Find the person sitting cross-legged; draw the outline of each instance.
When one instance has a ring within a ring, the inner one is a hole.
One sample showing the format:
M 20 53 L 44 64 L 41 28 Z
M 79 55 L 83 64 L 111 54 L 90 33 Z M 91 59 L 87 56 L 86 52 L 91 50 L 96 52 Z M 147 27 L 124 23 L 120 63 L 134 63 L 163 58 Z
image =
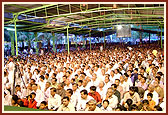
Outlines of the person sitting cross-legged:
M 66 97 L 63 97 L 61 106 L 59 107 L 57 111 L 75 111 L 75 106 L 74 108 L 73 104 L 70 103 L 70 100 L 68 96 L 64 96 Z

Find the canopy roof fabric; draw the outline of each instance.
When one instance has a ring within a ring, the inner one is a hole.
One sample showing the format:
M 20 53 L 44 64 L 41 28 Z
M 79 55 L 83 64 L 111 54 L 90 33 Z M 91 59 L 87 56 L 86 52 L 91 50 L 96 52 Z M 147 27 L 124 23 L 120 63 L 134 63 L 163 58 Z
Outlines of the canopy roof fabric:
M 45 4 L 32 4 L 28 3 L 23 4 L 15 2 L 17 4 L 4 3 L 4 28 L 14 28 L 14 21 L 16 21 L 17 27 L 17 31 L 40 32 L 49 32 L 66 33 L 68 26 L 69 30 L 69 33 L 76 34 L 87 34 L 91 31 L 93 36 L 98 36 L 102 35 L 102 31 L 99 30 L 103 28 L 105 34 L 110 33 L 110 34 L 115 33 L 116 25 L 121 25 L 130 24 L 140 26 L 138 25 L 149 26 L 153 26 L 157 27 L 164 26 L 164 3 L 152 4 L 119 4 L 121 3 L 115 4 L 95 4 L 87 2 L 89 4 L 66 4 L 68 3 L 62 4 L 57 3 Z

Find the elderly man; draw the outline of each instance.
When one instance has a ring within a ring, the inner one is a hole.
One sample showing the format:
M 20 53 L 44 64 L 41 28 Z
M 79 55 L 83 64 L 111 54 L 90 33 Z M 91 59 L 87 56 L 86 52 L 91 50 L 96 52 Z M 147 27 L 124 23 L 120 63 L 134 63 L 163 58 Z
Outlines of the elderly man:
M 106 97 L 104 97 L 104 100 L 108 100 L 109 102 L 109 107 L 112 107 L 110 108 L 115 109 L 116 108 L 118 103 L 118 99 L 117 96 L 114 95 L 114 91 L 112 87 L 109 87 L 107 90 Z
M 154 105 L 158 105 L 159 103 L 159 97 L 158 93 L 154 90 L 154 85 L 150 84 L 148 88 L 149 89 L 145 91 L 144 95 L 144 99 L 147 99 L 147 95 L 148 93 L 152 93 L 153 95 L 152 101 L 153 100 L 157 103 Z
M 90 101 L 89 99 L 88 106 L 85 111 L 101 111 L 101 109 L 95 105 L 97 104 L 96 100 L 92 99 Z

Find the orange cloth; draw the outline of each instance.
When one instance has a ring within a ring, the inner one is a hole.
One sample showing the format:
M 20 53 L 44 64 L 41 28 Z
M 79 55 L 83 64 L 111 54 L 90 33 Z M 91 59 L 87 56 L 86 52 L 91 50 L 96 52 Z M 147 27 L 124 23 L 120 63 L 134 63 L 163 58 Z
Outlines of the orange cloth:
M 31 99 L 28 105 L 28 109 L 29 108 L 37 109 L 36 104 L 37 106 L 37 102 L 36 101 Z
M 98 102 L 102 102 L 102 100 L 100 94 L 97 92 L 96 92 L 93 94 L 89 92 L 88 95 L 93 97 L 97 102 L 98 104 Z
M 149 107 L 153 110 L 154 110 L 155 102 L 156 101 L 152 100 L 150 101 L 149 102 Z

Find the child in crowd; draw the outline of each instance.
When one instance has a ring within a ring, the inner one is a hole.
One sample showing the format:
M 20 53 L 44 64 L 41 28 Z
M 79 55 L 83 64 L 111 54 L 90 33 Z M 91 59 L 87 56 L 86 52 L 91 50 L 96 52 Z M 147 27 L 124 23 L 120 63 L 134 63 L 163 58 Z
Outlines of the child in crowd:
M 112 108 L 109 107 L 109 101 L 107 100 L 103 100 L 103 104 L 101 108 L 102 111 L 112 111 Z
M 147 96 L 148 102 L 149 100 L 149 105 L 150 109 L 154 110 L 155 102 L 153 99 L 152 101 L 153 95 L 152 93 L 148 93 Z
M 45 110 L 49 110 L 47 108 L 47 102 L 46 101 L 42 101 L 40 104 L 39 110 L 40 109 Z

